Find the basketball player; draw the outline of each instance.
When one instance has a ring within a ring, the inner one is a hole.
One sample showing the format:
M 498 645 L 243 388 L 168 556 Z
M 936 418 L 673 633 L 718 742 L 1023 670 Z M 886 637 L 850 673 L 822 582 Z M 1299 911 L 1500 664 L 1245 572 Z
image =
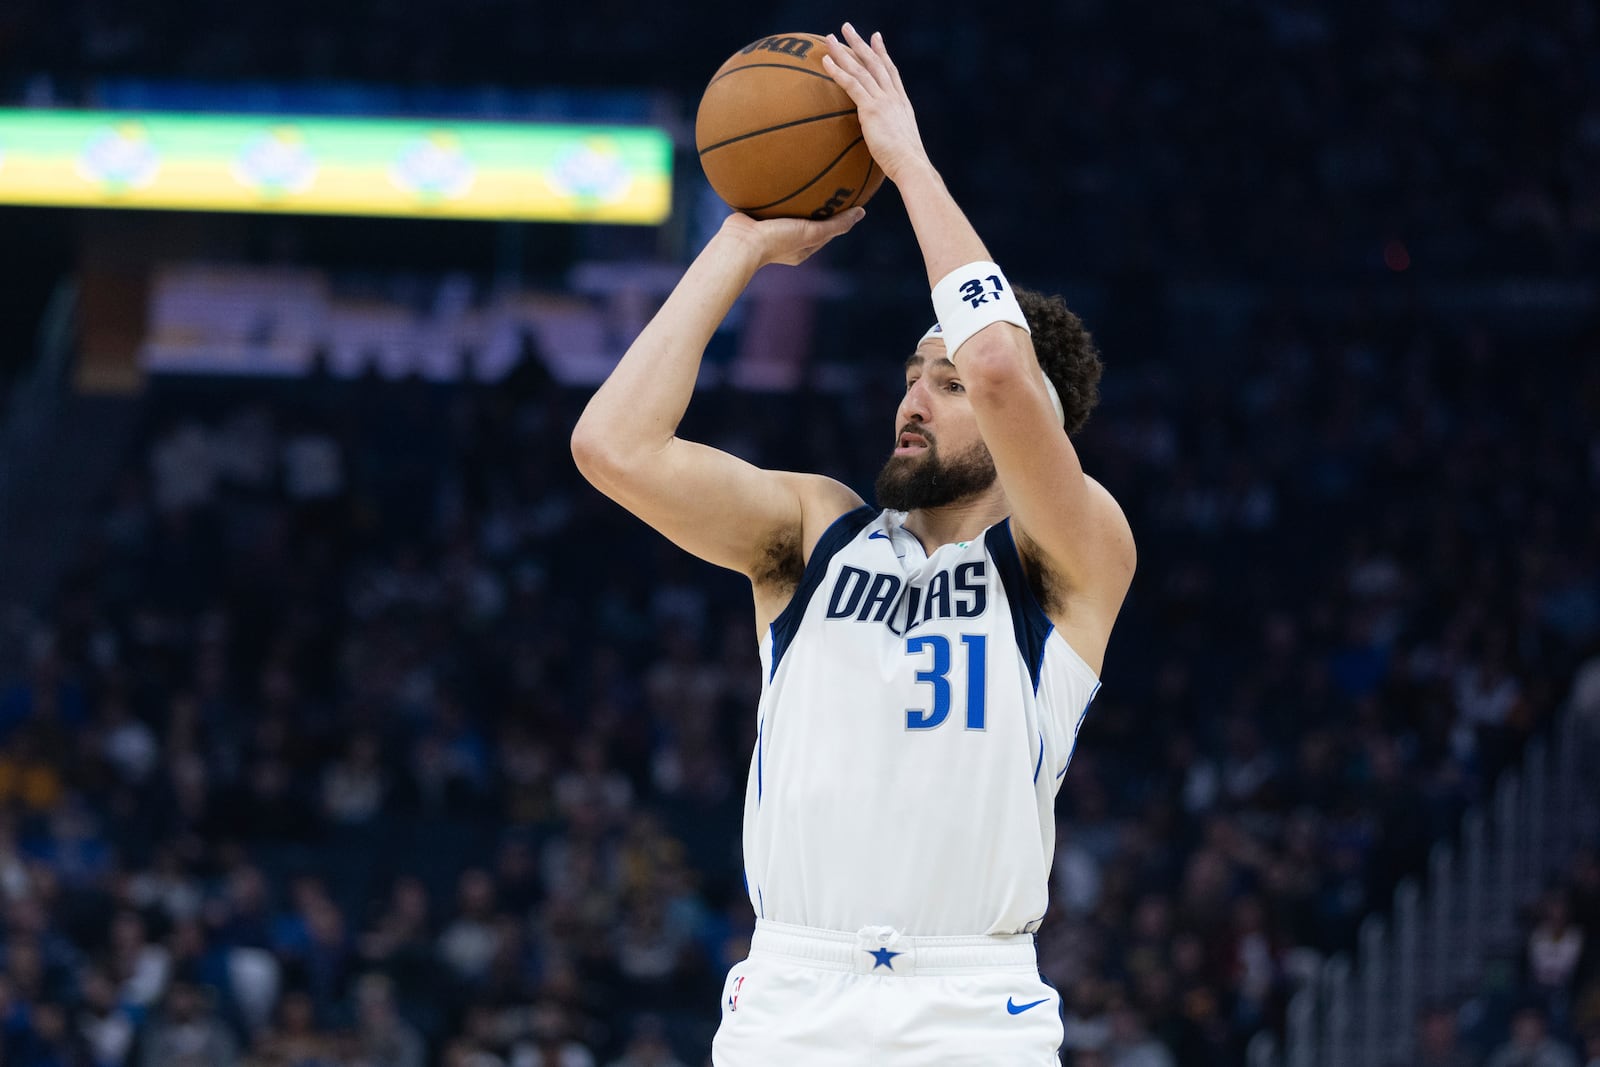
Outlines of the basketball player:
M 579 468 L 601 490 L 689 552 L 751 578 L 765 680 L 746 798 L 744 852 L 749 896 L 758 918 L 750 956 L 729 972 L 713 1054 L 715 1067 L 1055 1064 L 1062 1037 L 1058 995 L 1038 975 L 1032 935 L 1045 912 L 1054 836 L 1053 804 L 1135 564 L 1131 532 L 1115 500 L 1084 472 L 1069 438 L 1093 406 L 1100 361 L 1081 325 L 1058 299 L 1016 294 L 930 163 L 897 72 L 877 34 L 869 43 L 847 24 L 824 66 L 855 101 L 871 153 L 900 191 L 926 263 L 937 320 L 905 361 L 906 391 L 894 416 L 892 452 L 876 484 L 879 508 L 867 508 L 850 488 L 821 476 L 763 470 L 677 435 L 708 339 L 756 271 L 768 263 L 798 263 L 862 219 L 860 207 L 824 221 L 728 218 L 589 404 L 572 437 Z

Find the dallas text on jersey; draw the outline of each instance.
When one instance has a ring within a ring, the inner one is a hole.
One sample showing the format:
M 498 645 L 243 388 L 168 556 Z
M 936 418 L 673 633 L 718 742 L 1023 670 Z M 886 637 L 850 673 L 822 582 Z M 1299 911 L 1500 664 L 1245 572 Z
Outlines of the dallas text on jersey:
M 899 637 L 932 620 L 977 618 L 986 612 L 988 598 L 986 561 L 965 561 L 952 571 L 941 570 L 934 573 L 925 588 L 905 581 L 894 573 L 873 573 L 847 565 L 841 567 L 830 596 L 826 616 L 828 620 L 850 618 L 856 621 L 881 623 Z

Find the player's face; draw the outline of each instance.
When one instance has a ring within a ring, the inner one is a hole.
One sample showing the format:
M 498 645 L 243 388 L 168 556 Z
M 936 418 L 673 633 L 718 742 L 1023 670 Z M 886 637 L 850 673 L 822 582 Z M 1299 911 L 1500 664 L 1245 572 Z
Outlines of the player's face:
M 945 356 L 943 342 L 932 338 L 920 345 L 905 367 L 906 392 L 897 409 L 895 447 L 876 480 L 876 494 L 879 506 L 905 511 L 946 505 L 991 487 L 997 476 L 991 455 L 984 444 L 958 372 Z

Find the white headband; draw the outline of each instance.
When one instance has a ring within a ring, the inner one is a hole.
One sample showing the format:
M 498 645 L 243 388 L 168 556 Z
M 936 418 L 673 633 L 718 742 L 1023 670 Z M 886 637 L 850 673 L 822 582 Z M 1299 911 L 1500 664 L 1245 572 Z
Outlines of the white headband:
M 1048 376 L 1044 374 L 1041 367 L 1041 376 L 1044 382 L 1051 403 L 1059 419 L 1064 425 L 1065 419 L 1065 411 L 1058 392 Z M 929 339 L 938 338 L 942 339 L 943 330 L 940 324 L 936 322 L 923 334 L 917 343 L 917 347 Z

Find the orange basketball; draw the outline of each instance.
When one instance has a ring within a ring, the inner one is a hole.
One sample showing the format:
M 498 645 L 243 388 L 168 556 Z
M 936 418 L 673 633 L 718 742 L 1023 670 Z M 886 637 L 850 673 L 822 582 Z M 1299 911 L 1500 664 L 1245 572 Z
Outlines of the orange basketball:
M 696 118 L 696 142 L 700 160 L 711 186 L 731 207 L 757 218 L 794 217 L 822 219 L 870 199 L 884 180 L 864 141 L 853 102 L 822 67 L 826 41 L 816 34 L 797 33 L 764 37 L 742 49 L 719 68 L 702 97 Z

